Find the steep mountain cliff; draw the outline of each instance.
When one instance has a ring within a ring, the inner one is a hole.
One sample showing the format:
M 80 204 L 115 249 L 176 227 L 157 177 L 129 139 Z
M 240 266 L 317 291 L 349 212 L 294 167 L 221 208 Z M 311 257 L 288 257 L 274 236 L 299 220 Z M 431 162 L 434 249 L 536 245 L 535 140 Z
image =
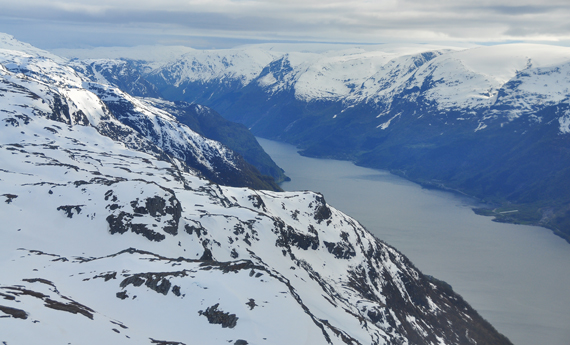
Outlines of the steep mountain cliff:
M 284 173 L 263 150 L 253 135 L 244 125 L 229 121 L 210 108 L 198 104 L 179 101 L 171 102 L 157 99 L 159 92 L 155 85 L 146 80 L 142 74 L 134 67 L 143 63 L 131 60 L 127 61 L 118 59 L 86 59 L 84 60 L 73 60 L 69 65 L 87 77 L 94 82 L 112 85 L 132 96 L 145 97 L 145 102 L 157 108 L 164 110 L 175 116 L 176 120 L 187 126 L 195 132 L 207 138 L 218 141 L 240 155 L 250 164 L 259 170 L 261 174 L 273 177 L 277 183 L 287 180 L 288 178 Z

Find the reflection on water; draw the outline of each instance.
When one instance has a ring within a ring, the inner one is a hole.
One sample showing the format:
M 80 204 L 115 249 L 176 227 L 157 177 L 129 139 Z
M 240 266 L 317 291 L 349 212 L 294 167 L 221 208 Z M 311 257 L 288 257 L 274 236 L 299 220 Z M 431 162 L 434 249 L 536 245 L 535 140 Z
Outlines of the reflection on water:
M 258 139 L 264 148 L 292 180 L 281 185 L 286 190 L 313 190 L 323 193 L 328 203 L 355 218 L 377 237 L 392 245 L 409 257 L 419 269 L 449 283 L 485 318 L 516 345 L 533 345 L 537 344 L 560 345 L 570 344 L 570 299 L 567 292 L 570 285 L 570 245 L 544 228 L 496 223 L 489 218 L 475 215 L 471 208 L 477 206 L 472 199 L 445 192 L 426 189 L 387 172 L 358 167 L 349 162 L 301 157 L 291 145 Z

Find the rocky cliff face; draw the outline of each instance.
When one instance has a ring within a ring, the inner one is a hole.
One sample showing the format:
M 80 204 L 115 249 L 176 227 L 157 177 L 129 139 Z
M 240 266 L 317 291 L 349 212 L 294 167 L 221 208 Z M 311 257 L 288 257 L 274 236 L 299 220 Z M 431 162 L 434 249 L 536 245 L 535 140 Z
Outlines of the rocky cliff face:
M 312 192 L 276 192 L 221 186 L 200 177 L 178 150 L 179 139 L 191 134 L 169 119 L 168 113 L 152 110 L 144 101 L 135 102 L 107 85 L 94 84 L 69 68 L 51 60 L 3 49 L 0 70 L 0 162 L 0 216 L 2 220 L 0 248 L 0 341 L 6 344 L 30 343 L 133 344 L 253 344 L 258 343 L 371 344 L 510 344 L 444 283 L 422 274 L 401 253 L 370 235 L 357 222 L 327 204 L 323 196 Z M 207 158 L 210 149 L 219 147 L 202 138 L 200 156 L 215 169 Z

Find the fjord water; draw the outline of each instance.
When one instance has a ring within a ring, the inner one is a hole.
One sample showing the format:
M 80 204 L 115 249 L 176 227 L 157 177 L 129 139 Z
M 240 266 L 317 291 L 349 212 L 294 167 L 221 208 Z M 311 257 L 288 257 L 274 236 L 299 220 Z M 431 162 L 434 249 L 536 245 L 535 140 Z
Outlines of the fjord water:
M 294 146 L 258 138 L 259 143 L 292 180 L 281 185 L 284 190 L 311 190 L 323 193 L 327 203 L 355 218 L 378 238 L 393 246 L 408 257 L 423 272 L 447 282 L 486 319 L 500 332 L 507 336 L 515 345 L 533 345 L 537 344 L 566 345 L 570 343 L 570 244 L 543 228 L 492 222 L 491 218 L 475 215 L 471 208 L 477 205 L 474 200 L 446 192 L 424 189 L 418 185 L 384 171 L 363 168 L 346 161 L 308 158 L 298 154 Z

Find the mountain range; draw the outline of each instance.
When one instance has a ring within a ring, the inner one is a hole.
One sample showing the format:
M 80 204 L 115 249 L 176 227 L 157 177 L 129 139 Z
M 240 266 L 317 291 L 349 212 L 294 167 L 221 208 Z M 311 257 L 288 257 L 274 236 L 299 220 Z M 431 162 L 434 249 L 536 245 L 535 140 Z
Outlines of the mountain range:
M 323 195 L 312 192 L 280 192 L 271 189 L 273 179 L 263 177 L 231 149 L 217 141 L 202 136 L 185 123 L 187 109 L 194 109 L 194 115 L 209 117 L 212 113 L 204 106 L 132 95 L 116 86 L 119 82 L 95 69 L 90 63 L 64 59 L 17 41 L 5 34 L 0 35 L 0 218 L 2 222 L 0 248 L 0 340 L 4 344 L 218 344 L 287 344 L 296 343 L 327 344 L 511 344 L 477 313 L 446 283 L 418 271 L 404 255 L 367 232 L 358 222 L 327 204 Z M 121 83 L 137 87 L 143 93 L 156 91 L 148 83 Z M 257 179 L 271 184 L 256 187 Z
M 188 50 L 161 60 L 150 56 L 135 60 L 123 53 L 113 56 L 136 68 L 143 79 L 153 85 L 160 96 L 171 101 L 195 102 L 211 107 L 227 119 L 244 124 L 256 135 L 297 145 L 301 153 L 308 156 L 351 160 L 359 165 L 388 170 L 425 186 L 450 190 L 474 197 L 488 205 L 475 211 L 500 221 L 538 225 L 550 228 L 558 235 L 570 241 L 570 100 L 570 48 L 535 44 L 509 44 L 468 48 L 376 46 L 335 48 L 301 45 L 295 47 L 275 45 L 257 45 L 214 51 Z

